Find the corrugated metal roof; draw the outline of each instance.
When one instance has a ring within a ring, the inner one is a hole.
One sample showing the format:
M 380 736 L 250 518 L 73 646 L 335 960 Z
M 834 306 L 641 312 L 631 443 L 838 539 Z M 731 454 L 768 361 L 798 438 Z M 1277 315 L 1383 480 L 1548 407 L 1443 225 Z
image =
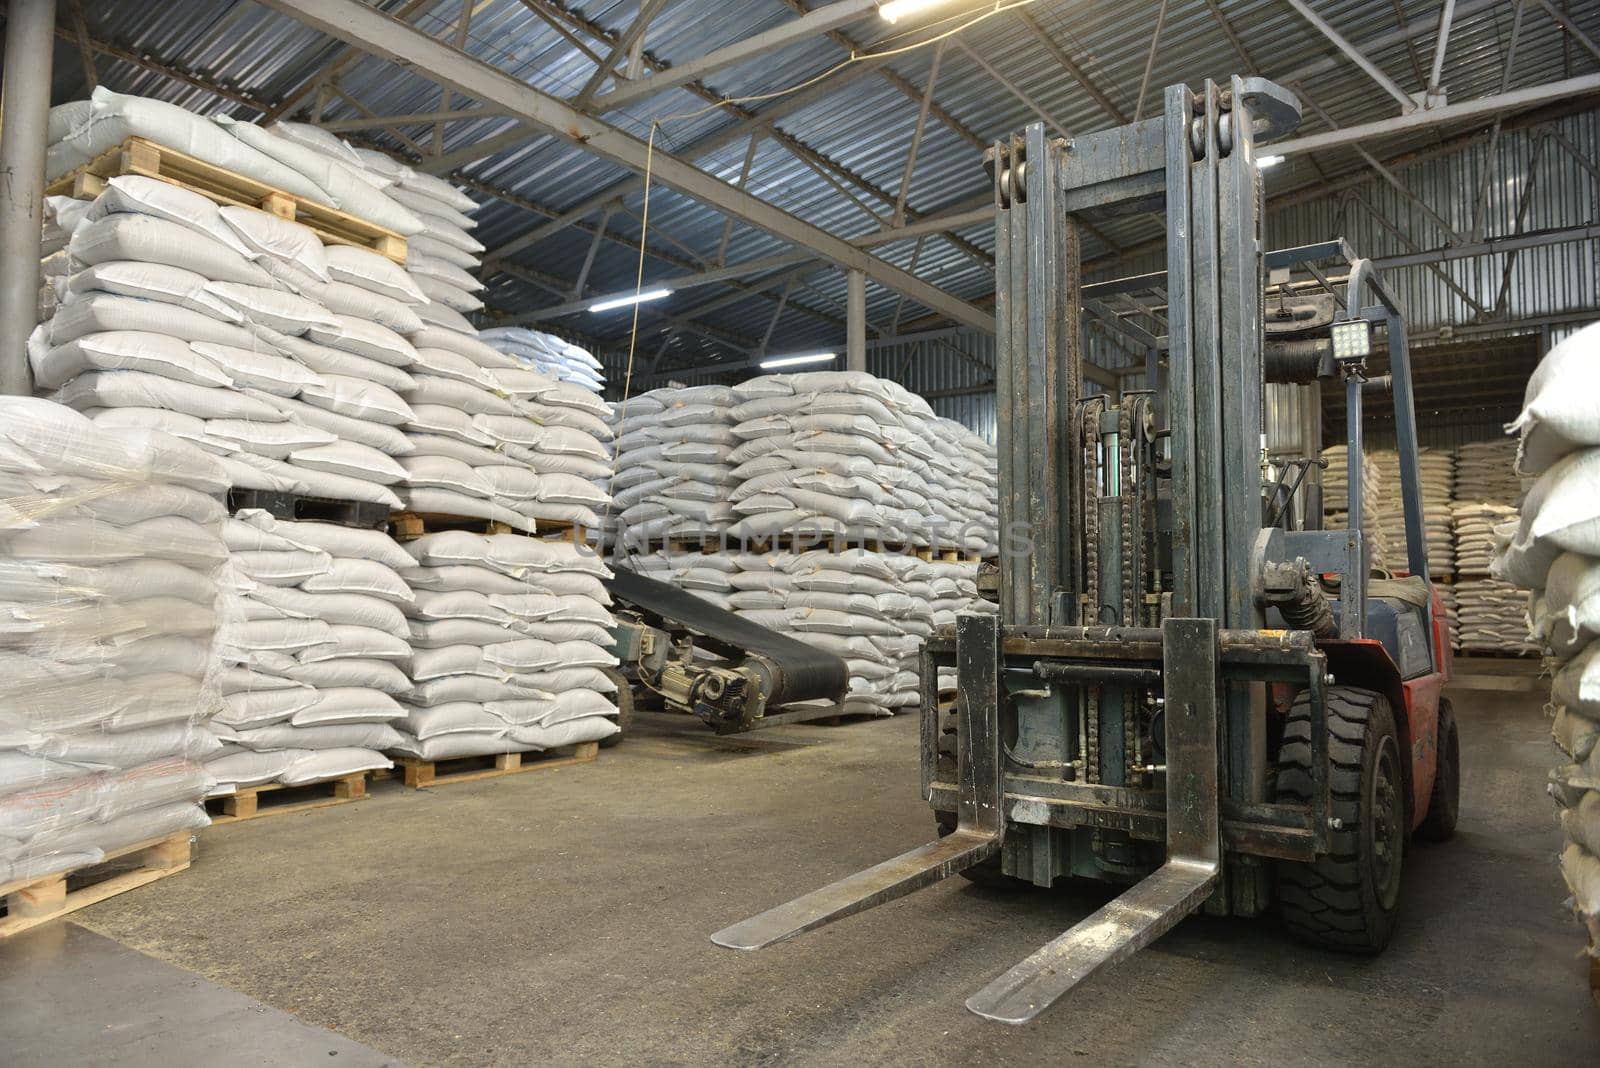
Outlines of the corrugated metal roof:
M 1120 114 L 1135 114 L 1160 0 L 1112 4 L 1075 0 L 1040 0 L 970 26 L 944 46 L 934 100 L 982 142 L 997 139 L 1044 115 L 1060 130 L 1081 133 L 1115 125 L 1117 120 L 1065 70 L 1022 18 L 1024 13 L 1075 59 Z M 1168 5 L 1143 105 L 1146 116 L 1159 108 L 1161 86 L 1246 71 L 1289 80 L 1342 126 L 1393 114 L 1394 102 L 1281 0 L 1174 0 Z M 157 4 L 84 4 L 92 36 L 272 104 L 302 87 L 347 46 L 246 0 L 167 0 Z M 547 93 L 570 98 L 584 85 L 594 65 L 533 9 L 565 11 L 578 36 L 602 54 L 609 50 L 584 24 L 615 32 L 630 24 L 637 0 L 475 0 L 466 51 Z M 777 128 L 894 198 L 912 136 L 918 102 L 877 74 L 867 74 L 777 122 Z M 632 176 L 554 136 L 534 135 L 464 168 L 466 174 L 554 212 L 561 212 Z M 768 139 L 752 158 L 749 191 L 828 231 L 848 237 L 874 232 L 893 206 L 845 181 L 848 197 L 788 149 Z M 671 0 L 646 33 L 647 52 L 664 63 L 683 62 L 794 19 L 790 8 L 770 0 Z M 1318 14 L 1358 44 L 1412 25 L 1416 38 L 1370 50 L 1371 59 L 1408 91 L 1420 90 L 1430 61 L 1441 0 L 1316 0 Z M 1443 79 L 1453 101 L 1499 91 L 1514 5 L 1464 2 L 1450 38 Z M 651 191 L 651 247 L 671 259 L 646 258 L 646 280 L 667 278 L 715 260 L 725 227 L 719 211 L 658 186 Z M 928 215 L 983 194 L 989 185 L 976 146 L 931 116 L 908 192 L 912 211 Z M 817 35 L 708 77 L 711 89 L 736 97 L 780 92 L 827 71 L 847 56 L 838 43 Z M 659 147 L 675 151 L 740 121 L 684 88 L 663 91 L 607 115 L 609 122 L 642 137 L 660 119 Z M 773 352 L 839 340 L 845 284 L 837 271 L 821 266 L 788 296 L 787 309 L 773 329 Z M 439 105 L 441 90 L 420 74 L 371 57 L 357 57 L 342 70 L 338 84 L 364 108 L 381 115 L 426 111 Z M 978 301 L 993 291 L 992 272 L 942 236 L 878 247 L 878 255 L 961 297 Z M 1595 71 L 1596 61 L 1535 5 L 1527 4 L 1511 88 Z M 152 95 L 201 111 L 252 116 L 251 107 L 101 54 L 99 78 L 117 90 Z M 1313 189 L 1364 165 L 1347 147 L 1296 158 L 1270 173 L 1271 190 Z M 589 247 L 589 233 L 570 227 L 510 258 L 518 266 L 571 280 Z M 780 287 L 711 310 L 703 321 L 718 334 L 753 341 L 766 334 Z M 547 221 L 549 215 L 485 197 L 478 235 L 492 250 Z M 631 248 L 603 241 L 589 278 L 591 293 L 631 288 L 638 261 Z M 1420 178 L 1419 191 L 1437 211 L 1458 214 L 1472 176 L 1446 164 Z M 725 287 L 682 292 L 643 313 L 641 348 L 660 348 L 660 313 L 675 314 L 725 295 Z M 488 291 L 493 307 L 510 312 L 538 309 L 562 298 L 501 274 Z M 1594 274 L 1593 246 L 1558 246 L 1526 256 L 1556 276 Z M 927 310 L 869 283 L 868 316 L 878 328 L 918 320 Z M 450 123 L 442 140 L 445 153 L 462 150 L 515 126 L 500 117 Z M 423 0 L 408 16 L 413 25 L 448 40 L 463 6 L 458 0 Z M 785 243 L 741 224 L 732 228 L 726 259 L 735 262 L 786 252 Z M 624 342 L 630 315 L 570 317 L 561 324 L 613 348 Z M 56 101 L 85 94 L 77 47 L 63 38 L 55 58 Z M 705 363 L 727 347 L 681 332 L 662 356 L 663 366 Z M 709 173 L 734 181 L 743 165 L 747 141 L 741 137 L 693 159 Z M 1102 230 L 1120 248 L 1161 236 L 1158 223 L 1134 216 L 1108 222 Z M 918 90 L 926 83 L 934 52 L 926 48 L 895 57 L 887 67 Z M 869 16 L 843 29 L 861 45 L 896 44 L 904 31 Z M 637 238 L 643 196 L 633 192 L 608 222 L 611 233 Z M 1437 144 L 1441 130 L 1381 139 L 1368 147 L 1382 155 Z M 1450 291 L 1422 271 L 1413 300 L 1444 313 Z M 1579 29 L 1600 38 L 1600 2 L 1564 5 Z M 1307 204 L 1296 232 L 1332 225 L 1335 205 Z M 1469 262 L 1447 268 L 1476 285 L 1498 286 L 1496 270 Z M 1562 302 L 1539 282 L 1512 297 L 1534 308 Z M 329 120 L 361 117 L 358 107 L 332 94 L 323 113 Z M 960 232 L 978 250 L 993 249 L 991 228 L 977 224 Z M 367 140 L 406 155 L 413 147 L 381 128 Z M 1593 219 L 1593 189 L 1576 180 L 1569 192 Z M 405 126 L 405 138 L 428 149 L 431 126 Z M 1038 111 L 996 81 L 974 53 L 1027 96 Z M 1508 232 L 1512 218 L 1497 207 L 1489 232 Z M 1242 57 L 1219 23 L 1219 14 L 1243 43 Z M 380 0 L 390 14 L 411 7 L 405 0 Z M 1303 132 L 1327 128 L 1309 114 Z M 1382 247 L 1383 234 L 1352 234 Z M 1112 251 L 1091 239 L 1088 256 Z M 1414 216 L 1402 202 L 1383 209 Z M 750 103 L 757 114 L 780 101 Z M 1406 222 L 1426 234 L 1426 218 Z

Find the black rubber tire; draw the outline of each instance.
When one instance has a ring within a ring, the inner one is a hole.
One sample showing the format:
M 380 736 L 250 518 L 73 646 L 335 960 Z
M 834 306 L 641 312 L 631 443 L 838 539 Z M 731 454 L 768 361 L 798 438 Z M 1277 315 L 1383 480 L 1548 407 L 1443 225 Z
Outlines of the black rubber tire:
M 618 711 L 616 721 L 620 731 L 600 741 L 599 745 L 603 748 L 609 748 L 618 745 L 627 737 L 631 730 L 634 708 L 632 684 L 622 673 L 612 668 L 603 668 L 604 673 L 618 686 L 614 697 Z
M 1455 834 L 1459 812 L 1460 776 L 1459 735 L 1450 700 L 1440 697 L 1437 730 L 1437 766 L 1427 814 L 1418 828 L 1417 835 L 1422 840 L 1435 843 L 1447 841 Z
M 1342 824 L 1332 832 L 1330 853 L 1310 863 L 1278 862 L 1277 887 L 1280 912 L 1287 928 L 1296 936 L 1318 946 L 1352 953 L 1375 954 L 1384 948 L 1392 935 L 1398 910 L 1399 883 L 1406 836 L 1406 821 L 1399 747 L 1389 703 L 1381 693 L 1342 685 L 1327 690 L 1332 815 Z M 1312 793 L 1309 698 L 1303 694 L 1290 710 L 1278 758 L 1276 798 L 1283 803 L 1308 803 Z

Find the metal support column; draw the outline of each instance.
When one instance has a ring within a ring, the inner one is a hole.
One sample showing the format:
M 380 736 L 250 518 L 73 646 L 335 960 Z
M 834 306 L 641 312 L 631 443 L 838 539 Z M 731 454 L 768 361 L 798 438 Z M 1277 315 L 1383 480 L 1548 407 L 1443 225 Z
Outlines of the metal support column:
M 37 321 L 45 155 L 55 23 L 55 0 L 11 0 L 7 15 L 3 93 L 0 97 L 0 170 L 5 176 L 0 200 L 0 322 L 0 394 L 27 395 L 33 391 L 26 355 L 26 339 Z
M 858 270 L 850 270 L 848 274 L 846 368 L 852 371 L 866 371 L 866 313 L 865 274 Z

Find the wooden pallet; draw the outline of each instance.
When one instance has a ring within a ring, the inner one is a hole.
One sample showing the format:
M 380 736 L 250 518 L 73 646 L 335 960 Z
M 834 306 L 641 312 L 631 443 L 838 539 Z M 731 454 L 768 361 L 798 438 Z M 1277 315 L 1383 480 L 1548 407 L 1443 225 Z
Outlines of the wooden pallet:
M 536 533 L 530 534 L 500 521 L 468 516 L 407 511 L 389 514 L 388 520 L 392 536 L 399 541 L 410 541 L 431 533 L 460 530 L 487 535 L 506 534 L 566 541 L 575 544 L 587 544 L 591 530 L 565 520 L 535 520 Z
M 230 795 L 208 798 L 206 803 L 214 827 L 253 819 L 313 810 L 367 799 L 366 780 L 367 773 L 363 771 L 340 777 L 292 786 L 276 783 L 269 783 L 243 788 Z M 262 804 L 262 795 L 266 795 L 266 804 Z
M 191 862 L 191 833 L 187 830 L 164 837 L 142 841 L 108 853 L 102 862 L 88 867 L 27 880 L 20 880 L 0 886 L 0 898 L 4 898 L 8 914 L 0 920 L 0 938 L 8 937 L 145 884 L 187 869 Z
M 432 761 L 406 757 L 393 758 L 402 772 L 405 786 L 417 789 L 496 778 L 523 772 L 547 770 L 596 761 L 600 743 L 591 741 L 539 752 L 513 753 Z
M 407 243 L 403 236 L 350 214 L 285 191 L 144 138 L 132 137 L 47 186 L 46 195 L 66 195 L 87 200 L 99 195 L 109 178 L 133 174 L 162 180 L 200 194 L 220 204 L 254 207 L 302 224 L 315 231 L 325 243 L 363 246 L 402 264 L 406 261 Z
M 234 488 L 228 491 L 227 502 L 230 513 L 245 509 L 261 509 L 276 518 L 294 521 L 317 521 L 367 529 L 382 529 L 389 520 L 389 506 L 380 503 L 351 501 L 273 491 Z

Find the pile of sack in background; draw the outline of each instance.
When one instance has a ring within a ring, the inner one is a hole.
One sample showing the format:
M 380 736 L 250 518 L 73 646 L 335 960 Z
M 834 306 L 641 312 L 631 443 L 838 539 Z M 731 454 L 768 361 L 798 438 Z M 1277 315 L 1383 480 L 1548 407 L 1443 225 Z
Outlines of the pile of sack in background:
M 563 382 L 569 382 L 596 393 L 603 392 L 605 379 L 602 364 L 589 351 L 553 335 L 520 327 L 497 327 L 479 331 L 480 339 L 500 351 L 515 358 L 525 366 Z
M 739 441 L 733 433 L 735 397 L 727 385 L 655 389 L 612 405 L 612 422 L 616 435 L 616 471 L 611 484 L 615 522 L 611 544 L 638 552 L 653 542 L 669 538 L 720 539 L 736 517 L 728 497 L 737 484 L 730 457 Z
M 1421 447 L 1418 456 L 1421 499 L 1430 576 L 1437 578 L 1451 576 L 1455 568 L 1451 505 L 1454 487 L 1454 456 L 1449 450 Z M 1387 449 L 1375 451 L 1370 455 L 1378 473 L 1380 486 L 1387 489 L 1378 504 L 1379 522 L 1392 567 L 1403 568 L 1407 565 L 1403 547 L 1407 545 L 1398 451 Z
M 1369 565 L 1374 568 L 1388 567 L 1390 555 L 1381 513 L 1385 485 L 1380 470 L 1371 453 L 1364 453 L 1362 459 L 1361 528 L 1368 553 Z M 1321 475 L 1324 529 L 1349 529 L 1349 509 L 1348 448 L 1340 443 L 1323 449 L 1321 455 L 1328 463 Z
M 1504 542 L 1517 520 L 1516 503 L 1521 496 L 1521 482 L 1516 473 L 1516 442 L 1505 440 L 1467 443 L 1456 450 L 1455 494 L 1451 503 L 1456 581 L 1452 589 L 1457 625 L 1453 633 L 1455 647 L 1462 652 L 1496 655 L 1526 655 L 1537 651 L 1529 639 L 1526 624 L 1526 597 L 1514 585 L 1492 575 L 1492 563 L 1498 546 Z
M 223 533 L 231 559 L 230 594 L 236 610 L 221 640 L 223 708 L 209 725 L 221 748 L 206 764 L 220 796 L 269 781 L 294 786 L 392 766 L 382 752 L 402 742 L 391 724 L 405 715 L 395 698 L 411 690 L 404 668 L 411 654 L 403 608 L 412 602 L 412 593 L 395 569 L 410 560 L 386 533 L 326 523 L 282 520 L 249 508 L 228 519 Z
M 1547 353 L 1529 380 L 1520 417 L 1507 428 L 1519 434 L 1515 473 L 1536 479 L 1523 500 L 1519 519 L 1493 563 L 1496 576 L 1531 591 L 1529 618 L 1532 633 L 1558 665 L 1552 687 L 1553 735 L 1568 762 L 1553 771 L 1549 791 L 1558 804 L 1566 843 L 1559 863 L 1572 895 L 1568 903 L 1588 930 L 1590 955 L 1600 958 L 1600 747 L 1600 645 L 1594 640 L 1600 636 L 1600 423 L 1596 371 L 1600 366 L 1600 324 L 1576 332 Z
M 757 377 L 733 387 L 732 434 L 741 443 L 726 456 L 738 485 L 726 498 L 739 518 L 728 534 L 742 541 L 785 535 L 819 535 L 948 548 L 986 555 L 998 553 L 995 506 L 998 485 L 994 449 L 962 425 L 936 417 L 926 401 L 893 382 L 860 372 L 827 371 Z
M 404 552 L 412 561 L 402 574 L 415 596 L 406 606 L 411 649 L 410 678 L 397 752 L 425 760 L 538 750 L 608 737 L 617 732 L 614 677 L 606 671 L 618 662 L 609 652 L 610 598 L 601 581 L 610 572 L 595 551 L 566 541 L 454 531 L 429 534 L 405 544 Z
M 103 429 L 65 407 L 33 398 L 0 400 L 0 655 L 8 687 L 0 702 L 0 885 L 99 863 L 111 851 L 209 823 L 200 802 L 212 784 L 199 762 L 217 748 L 202 723 L 217 701 L 215 639 L 221 611 L 218 576 L 227 556 L 220 535 L 224 513 L 216 498 L 227 482 L 217 462 L 167 435 Z
M 1511 504 L 1486 501 L 1457 502 L 1452 506 L 1456 559 L 1456 579 L 1453 589 L 1457 626 L 1453 634 L 1456 648 L 1464 652 L 1497 655 L 1518 655 L 1537 651 L 1529 641 L 1525 620 L 1526 597 L 1516 586 L 1492 576 L 1491 569 L 1497 546 L 1505 541 L 1507 527 L 1514 529 L 1518 512 Z

